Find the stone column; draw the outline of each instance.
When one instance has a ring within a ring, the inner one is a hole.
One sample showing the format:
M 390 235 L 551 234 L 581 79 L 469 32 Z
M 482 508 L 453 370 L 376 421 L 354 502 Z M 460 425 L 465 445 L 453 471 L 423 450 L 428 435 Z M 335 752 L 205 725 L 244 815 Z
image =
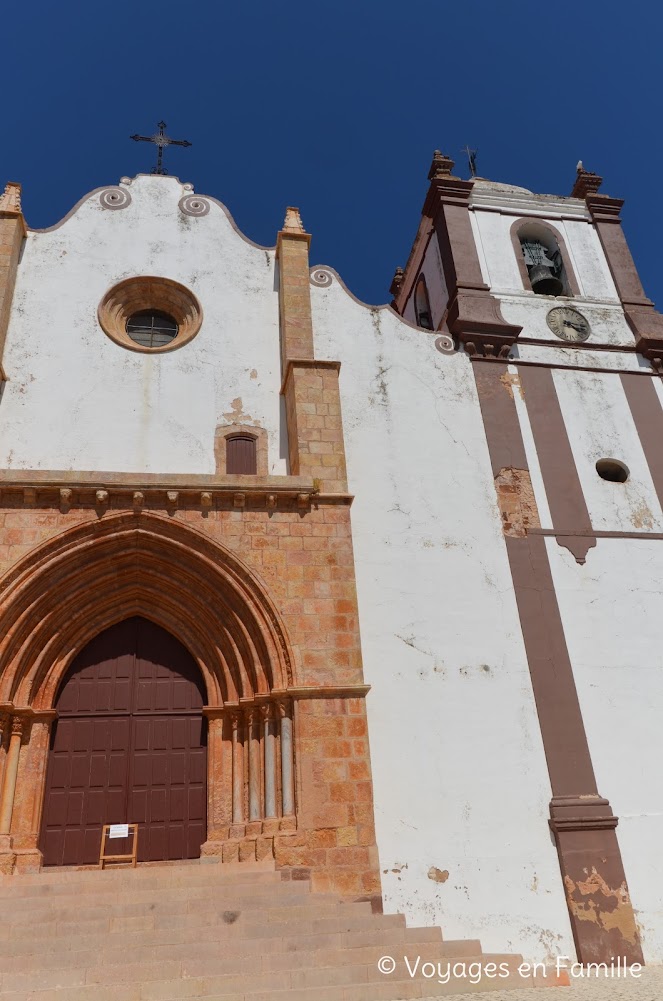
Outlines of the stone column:
M 252 822 L 261 820 L 261 759 L 260 736 L 260 714 L 256 708 L 250 708 L 247 713 L 247 737 L 249 745 L 249 821 Z
M 264 735 L 264 766 L 265 808 L 264 813 L 265 819 L 273 819 L 277 817 L 276 800 L 276 741 L 275 722 L 273 714 L 273 705 L 269 703 L 263 707 Z
M 232 715 L 233 770 L 232 825 L 244 824 L 244 752 L 242 728 L 243 724 L 242 715 L 238 713 Z
M 50 740 L 50 728 L 57 714 L 53 711 L 38 712 L 31 718 L 29 737 L 19 769 L 17 790 L 15 796 L 12 823 L 12 843 L 16 858 L 16 871 L 24 873 L 40 872 L 42 856 L 38 846 L 39 842 Z
M 21 742 L 26 721 L 21 717 L 16 716 L 12 718 L 11 732 L 5 767 L 5 771 L 2 792 L 0 799 L 0 836 L 10 834 L 19 762 Z
M 8 712 L 0 711 L 0 796 L 2 791 L 4 779 L 5 763 L 9 740 L 11 717 Z
M 201 848 L 201 856 L 219 856 L 222 852 L 222 840 L 227 837 L 228 821 L 226 817 L 224 831 L 223 792 L 224 773 L 223 768 L 223 730 L 224 720 L 221 710 L 206 710 L 205 714 L 208 721 L 207 750 L 207 837 Z
M 278 705 L 280 720 L 281 757 L 282 801 L 282 813 L 284 817 L 295 815 L 294 794 L 293 741 L 293 729 L 289 703 L 281 701 Z

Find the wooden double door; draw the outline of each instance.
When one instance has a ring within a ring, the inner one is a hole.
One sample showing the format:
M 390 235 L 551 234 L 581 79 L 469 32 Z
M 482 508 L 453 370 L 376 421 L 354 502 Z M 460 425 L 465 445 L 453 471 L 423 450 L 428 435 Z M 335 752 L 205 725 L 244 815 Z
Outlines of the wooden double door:
M 206 722 L 201 711 L 205 701 L 203 680 L 192 656 L 172 635 L 146 619 L 134 616 L 106 630 L 89 643 L 74 660 L 60 688 L 56 704 L 58 717 L 53 727 L 47 773 L 40 846 L 46 865 L 80 865 L 98 862 L 103 824 L 138 823 L 138 860 L 150 861 L 199 857 L 201 845 L 206 839 Z M 130 841 L 115 839 L 108 846 L 118 855 L 130 850 Z

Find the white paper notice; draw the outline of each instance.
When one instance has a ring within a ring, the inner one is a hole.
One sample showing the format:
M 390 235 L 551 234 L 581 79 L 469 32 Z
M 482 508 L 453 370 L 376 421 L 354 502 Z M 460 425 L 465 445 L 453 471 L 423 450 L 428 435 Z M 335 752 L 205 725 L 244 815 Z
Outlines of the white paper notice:
M 129 835 L 129 824 L 115 824 L 110 826 L 108 837 L 111 838 L 123 838 Z

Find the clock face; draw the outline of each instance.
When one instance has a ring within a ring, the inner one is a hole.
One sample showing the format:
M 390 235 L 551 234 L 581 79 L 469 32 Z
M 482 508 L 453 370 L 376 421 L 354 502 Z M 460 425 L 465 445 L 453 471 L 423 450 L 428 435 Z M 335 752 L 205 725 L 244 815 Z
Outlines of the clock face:
M 555 335 L 563 340 L 573 342 L 581 342 L 587 340 L 591 333 L 591 329 L 588 320 L 577 310 L 570 307 L 554 307 L 547 313 L 547 321 L 548 325 Z

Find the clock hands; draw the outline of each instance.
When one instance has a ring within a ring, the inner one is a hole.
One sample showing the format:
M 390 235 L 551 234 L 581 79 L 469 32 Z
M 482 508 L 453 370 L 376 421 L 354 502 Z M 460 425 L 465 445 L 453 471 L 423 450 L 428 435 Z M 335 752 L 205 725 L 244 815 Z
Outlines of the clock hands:
M 583 314 L 570 307 L 554 307 L 547 313 L 547 321 L 548 325 L 555 335 L 564 340 L 578 342 L 585 340 L 590 336 L 591 329 L 589 322 Z

